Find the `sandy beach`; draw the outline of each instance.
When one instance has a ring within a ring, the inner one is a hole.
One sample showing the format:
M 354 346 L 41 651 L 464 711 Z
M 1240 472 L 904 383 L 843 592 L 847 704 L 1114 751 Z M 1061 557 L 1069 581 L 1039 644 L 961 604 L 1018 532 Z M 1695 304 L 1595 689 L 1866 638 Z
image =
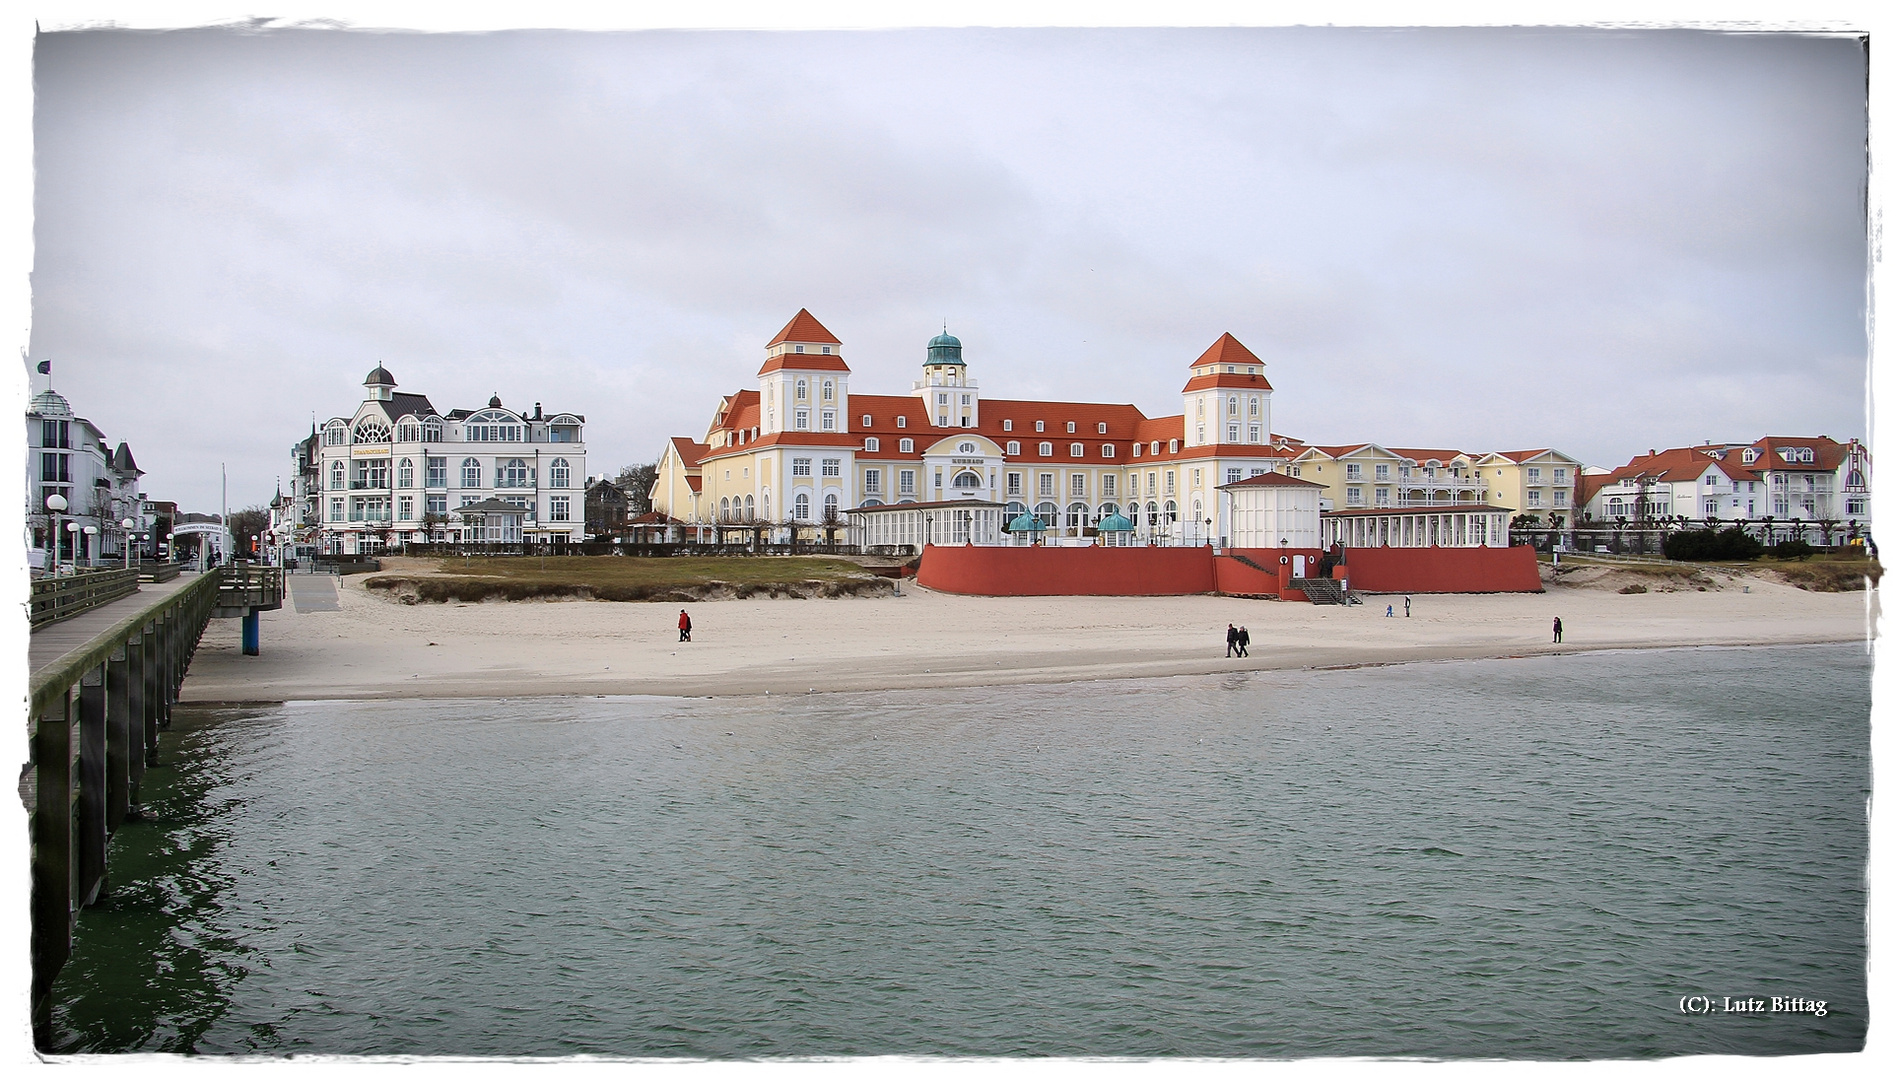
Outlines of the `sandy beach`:
M 238 620 L 217 620 L 208 628 L 182 691 L 185 703 L 384 698 L 514 697 L 536 695 L 739 695 L 990 685 L 1538 655 L 1612 649 L 1865 641 L 1876 623 L 1876 593 L 1811 593 L 1755 575 L 1725 582 L 1720 590 L 1624 594 L 1605 588 L 1557 586 L 1542 594 L 1417 596 L 1407 620 L 1401 597 L 1366 597 L 1365 605 L 1342 608 L 1208 596 L 983 598 L 938 594 L 905 582 L 902 596 L 827 600 L 737 600 L 692 604 L 693 642 L 677 641 L 678 605 L 584 601 L 405 604 L 363 587 L 363 577 L 341 578 L 334 610 L 296 610 L 292 603 L 262 616 L 261 656 L 241 656 Z M 1244 624 L 1253 638 L 1250 658 L 1224 657 L 1226 623 Z M 1562 617 L 1565 642 L 1551 644 L 1551 620 Z

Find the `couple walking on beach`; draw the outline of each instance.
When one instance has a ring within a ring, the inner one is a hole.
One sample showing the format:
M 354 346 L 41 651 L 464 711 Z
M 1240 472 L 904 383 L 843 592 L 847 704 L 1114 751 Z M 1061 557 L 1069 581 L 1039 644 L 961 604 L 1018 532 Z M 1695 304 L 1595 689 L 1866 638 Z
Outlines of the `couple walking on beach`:
M 1247 649 L 1250 642 L 1250 635 L 1245 627 L 1237 627 L 1230 623 L 1227 632 L 1227 656 L 1248 657 Z

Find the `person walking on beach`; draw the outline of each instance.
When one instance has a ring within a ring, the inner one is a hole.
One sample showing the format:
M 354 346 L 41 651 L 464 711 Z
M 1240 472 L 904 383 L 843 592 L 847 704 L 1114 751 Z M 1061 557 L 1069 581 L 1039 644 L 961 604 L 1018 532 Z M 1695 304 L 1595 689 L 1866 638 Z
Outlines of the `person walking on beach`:
M 1387 608 L 1386 617 L 1394 617 L 1394 609 L 1392 605 L 1388 605 Z
M 1248 631 L 1243 625 L 1238 628 L 1237 644 L 1238 643 L 1239 657 L 1248 657 L 1248 647 L 1250 644 L 1250 635 Z
M 691 621 L 686 610 L 681 608 L 678 621 L 679 641 L 684 642 L 691 642 Z
M 1227 657 L 1233 657 L 1239 646 L 1239 632 L 1234 624 L 1229 623 L 1226 636 L 1227 648 Z
M 1412 602 L 1410 597 L 1406 596 L 1404 599 L 1404 613 L 1407 618 L 1411 617 L 1411 610 Z
M 1553 643 L 1561 643 L 1563 631 L 1562 621 L 1559 617 L 1555 617 L 1553 621 Z

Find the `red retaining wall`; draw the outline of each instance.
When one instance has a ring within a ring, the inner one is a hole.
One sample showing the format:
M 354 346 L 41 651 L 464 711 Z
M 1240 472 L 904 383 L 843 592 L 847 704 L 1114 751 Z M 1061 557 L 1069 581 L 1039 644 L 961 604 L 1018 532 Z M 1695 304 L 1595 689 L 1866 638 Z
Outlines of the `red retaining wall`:
M 1076 595 L 1180 595 L 1215 592 L 1303 600 L 1305 594 L 1282 587 L 1291 570 L 1280 571 L 1280 550 L 1238 551 L 1266 570 L 1262 571 L 1204 547 L 1151 547 L 1107 548 L 927 546 L 916 579 L 923 586 L 945 592 L 994 596 Z M 1347 550 L 1347 565 L 1333 570 L 1333 577 L 1346 576 L 1352 590 L 1377 593 L 1540 592 L 1542 587 L 1533 548 L 1524 546 L 1507 548 L 1355 548 Z M 1317 575 L 1318 550 L 1285 552 L 1308 556 L 1308 574 Z
M 1534 549 L 1528 546 L 1465 548 L 1348 548 L 1346 567 L 1334 570 L 1333 577 L 1347 577 L 1351 590 L 1376 593 L 1543 592 Z
M 916 578 L 920 585 L 945 592 L 994 596 L 1077 595 L 1177 595 L 1213 592 L 1215 587 L 1212 553 L 1206 547 L 1024 547 L 926 546 Z
M 1264 572 L 1230 557 L 1220 556 L 1212 559 L 1216 590 L 1222 594 L 1253 596 L 1278 596 L 1284 591 L 1280 574 L 1276 572 Z M 1256 554 L 1248 556 L 1262 566 L 1275 567 L 1276 555 L 1270 563 Z

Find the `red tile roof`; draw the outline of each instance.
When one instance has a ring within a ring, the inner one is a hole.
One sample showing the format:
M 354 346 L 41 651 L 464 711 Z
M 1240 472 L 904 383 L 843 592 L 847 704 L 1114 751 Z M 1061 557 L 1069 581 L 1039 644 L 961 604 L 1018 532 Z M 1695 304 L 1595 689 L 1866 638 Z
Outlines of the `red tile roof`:
M 1236 364 L 1261 365 L 1262 361 L 1229 333 L 1223 333 L 1207 350 L 1191 363 L 1189 367 L 1198 367 L 1210 364 Z
M 835 354 L 793 353 L 786 352 L 770 357 L 761 366 L 757 374 L 763 375 L 775 371 L 787 369 L 803 371 L 827 371 L 850 372 L 849 368 L 840 356 Z
M 688 468 L 695 467 L 709 453 L 710 448 L 707 444 L 697 442 L 687 437 L 672 437 L 670 441 L 684 464 Z
M 1192 376 L 1182 388 L 1182 394 L 1212 388 L 1233 388 L 1272 391 L 1271 385 L 1263 376 L 1238 372 L 1230 373 L 1222 371 L 1211 374 Z
M 841 342 L 805 309 L 801 308 L 797 314 L 767 344 L 767 348 L 783 343 L 791 342 L 841 345 Z
M 1222 490 L 1239 487 L 1300 487 L 1323 488 L 1325 485 L 1289 476 L 1276 473 L 1266 473 L 1229 484 L 1219 485 Z

